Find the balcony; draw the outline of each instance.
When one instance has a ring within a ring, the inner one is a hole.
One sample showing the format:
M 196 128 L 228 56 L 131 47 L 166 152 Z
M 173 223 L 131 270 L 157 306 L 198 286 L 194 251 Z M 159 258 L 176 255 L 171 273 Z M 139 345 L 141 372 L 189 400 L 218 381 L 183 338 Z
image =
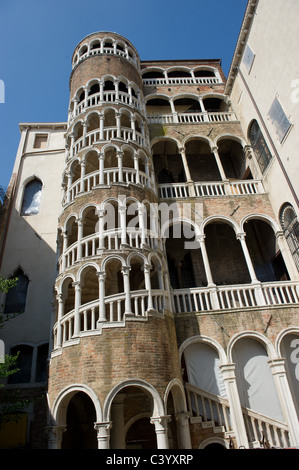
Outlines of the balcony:
M 176 199 L 192 197 L 220 197 L 224 196 L 247 195 L 264 194 L 265 192 L 261 181 L 255 180 L 244 180 L 242 181 L 202 182 L 163 184 L 158 185 L 158 190 L 159 198 L 163 199 L 174 198 Z
M 298 303 L 299 299 L 299 283 L 294 281 L 286 281 L 282 282 L 271 282 L 251 284 L 207 287 L 201 288 L 177 289 L 172 289 L 172 298 L 173 310 L 175 314 L 198 312 L 210 312 L 214 310 L 226 310 L 261 307 L 284 306 Z
M 163 114 L 156 113 L 154 114 L 148 114 L 147 117 L 148 124 L 187 124 L 210 123 L 215 123 L 234 122 L 238 121 L 234 113 L 235 112 L 226 111 L 224 112 L 194 112 Z
M 166 291 L 160 290 L 151 290 L 150 295 L 148 290 L 130 291 L 130 309 L 126 311 L 128 296 L 125 292 L 104 297 L 103 308 L 99 299 L 81 305 L 77 308 L 73 309 L 62 316 L 61 320 L 57 321 L 53 328 L 54 338 L 54 349 L 62 346 L 66 346 L 78 341 L 80 337 L 88 335 L 101 334 L 103 328 L 120 327 L 124 326 L 127 320 L 143 321 L 147 319 L 148 310 L 153 310 L 162 313 L 168 302 L 168 296 Z

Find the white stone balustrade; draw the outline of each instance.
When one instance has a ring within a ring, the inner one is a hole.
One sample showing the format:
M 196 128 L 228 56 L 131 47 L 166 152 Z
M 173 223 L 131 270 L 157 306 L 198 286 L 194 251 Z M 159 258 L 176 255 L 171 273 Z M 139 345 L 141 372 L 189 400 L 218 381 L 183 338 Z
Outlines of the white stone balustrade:
M 130 291 L 130 310 L 125 313 L 126 293 L 121 293 L 104 297 L 104 312 L 101 312 L 101 304 L 98 299 L 92 301 L 80 306 L 61 316 L 54 326 L 54 348 L 60 347 L 68 344 L 80 336 L 95 334 L 100 334 L 103 328 L 124 326 L 127 319 L 126 316 L 132 320 L 146 318 L 149 308 L 162 313 L 167 304 L 167 292 L 163 290 L 151 290 L 150 295 L 148 290 Z M 75 324 L 78 323 L 78 332 L 75 331 Z M 152 301 L 150 307 L 149 296 Z
M 103 231 L 103 234 L 97 233 L 92 234 L 83 238 L 79 241 L 77 241 L 67 248 L 59 258 L 58 263 L 59 269 L 59 273 L 63 273 L 64 269 L 69 268 L 82 259 L 95 256 L 98 254 L 98 249 L 120 250 L 123 242 L 122 237 L 122 228 L 116 228 Z M 148 246 L 152 250 L 162 249 L 162 241 L 155 232 L 148 230 L 143 230 L 140 228 L 126 227 L 125 236 L 126 237 L 125 242 L 130 248 L 141 249 L 144 244 Z
M 299 300 L 299 282 L 284 281 L 280 282 L 254 283 L 243 285 L 219 286 L 198 288 L 180 289 L 173 289 L 172 294 L 174 313 L 195 312 L 218 310 L 249 308 L 262 306 L 285 305 L 296 304 Z
M 238 181 L 234 180 L 234 181 L 204 182 L 174 183 L 162 184 L 158 185 L 159 198 L 184 198 L 192 196 L 191 187 L 194 186 L 194 191 L 193 195 L 197 197 L 212 197 L 238 195 L 245 195 L 264 194 L 264 189 L 261 181 L 255 180 L 242 180 Z
M 192 113 L 185 113 L 159 114 L 148 114 L 147 117 L 148 124 L 167 124 L 180 123 L 195 124 L 208 122 L 209 123 L 214 122 L 212 123 L 219 122 L 221 123 L 226 122 L 232 122 L 237 120 L 235 114 L 232 112 L 229 111 L 225 112 L 214 112 Z
M 214 433 L 221 432 L 225 432 L 231 435 L 236 431 L 233 427 L 231 422 L 230 411 L 231 405 L 228 398 L 216 395 L 196 387 L 188 383 L 185 384 L 186 390 L 187 400 L 191 423 L 201 423 L 203 428 L 213 428 Z M 248 441 L 249 448 L 261 447 L 261 443 L 265 440 L 271 447 L 281 448 L 290 447 L 290 442 L 288 428 L 287 424 L 276 420 L 247 408 L 242 407 L 242 414 Z
M 143 84 L 146 86 L 169 85 L 201 85 L 222 84 L 221 79 L 217 77 L 170 77 L 166 78 L 147 78 L 143 79 Z
M 70 124 L 74 119 L 87 110 L 95 106 L 102 106 L 108 103 L 112 103 L 117 104 L 121 103 L 134 108 L 140 111 L 143 111 L 143 107 L 138 99 L 130 94 L 125 92 L 119 91 L 118 93 L 112 90 L 110 91 L 105 91 L 102 93 L 98 92 L 93 94 L 89 96 L 83 100 L 76 106 L 74 110 L 69 112 L 68 123 Z

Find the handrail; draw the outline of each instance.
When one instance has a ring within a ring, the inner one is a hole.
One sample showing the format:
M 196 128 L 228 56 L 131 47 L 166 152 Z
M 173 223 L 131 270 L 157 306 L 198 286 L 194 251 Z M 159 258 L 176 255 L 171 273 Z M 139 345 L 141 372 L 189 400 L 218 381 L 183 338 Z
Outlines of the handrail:
M 195 417 L 202 422 L 204 427 L 209 422 L 214 426 L 218 425 L 223 426 L 223 432 L 234 432 L 230 420 L 230 403 L 228 399 L 199 388 L 189 383 L 185 383 L 185 387 L 187 395 L 187 401 L 191 419 L 191 424 Z M 285 423 L 255 411 L 246 407 L 242 407 L 242 414 L 249 444 L 250 448 L 260 444 L 264 439 L 271 447 L 288 447 L 290 444 L 288 427 Z
M 281 281 L 277 282 L 267 282 L 265 283 L 216 286 L 212 288 L 206 287 L 199 287 L 180 289 L 173 289 L 172 294 L 174 309 L 174 313 L 183 313 L 216 310 L 236 309 L 241 308 L 262 306 L 285 305 L 294 304 L 299 302 L 299 283 L 296 281 Z

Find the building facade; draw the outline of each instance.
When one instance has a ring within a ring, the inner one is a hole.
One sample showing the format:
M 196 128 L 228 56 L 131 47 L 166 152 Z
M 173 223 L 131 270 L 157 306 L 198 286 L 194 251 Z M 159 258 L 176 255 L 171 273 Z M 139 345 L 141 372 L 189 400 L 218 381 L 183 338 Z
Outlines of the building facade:
M 21 123 L 21 139 L 9 191 L 10 195 L 2 238 L 1 275 L 19 278 L 16 288 L 3 297 L 4 315 L 24 310 L 22 314 L 11 318 L 2 330 L 7 353 L 20 350 L 20 371 L 9 378 L 6 389 L 20 389 L 34 397 L 14 437 L 28 447 L 123 449 L 198 449 L 214 446 L 226 448 L 284 447 L 299 446 L 297 356 L 299 339 L 295 161 L 288 167 L 289 148 L 285 153 L 274 140 L 274 133 L 262 134 L 263 103 L 259 103 L 257 78 L 245 86 L 242 73 L 251 56 L 248 45 L 256 52 L 250 73 L 266 53 L 258 39 L 270 1 L 249 1 L 228 79 L 223 74 L 220 60 L 142 61 L 131 41 L 113 32 L 92 33 L 77 44 L 72 57 L 68 119 L 66 123 Z M 294 151 L 296 140 L 297 109 L 293 108 L 293 129 L 287 128 L 281 140 Z M 278 195 L 278 182 L 283 190 Z

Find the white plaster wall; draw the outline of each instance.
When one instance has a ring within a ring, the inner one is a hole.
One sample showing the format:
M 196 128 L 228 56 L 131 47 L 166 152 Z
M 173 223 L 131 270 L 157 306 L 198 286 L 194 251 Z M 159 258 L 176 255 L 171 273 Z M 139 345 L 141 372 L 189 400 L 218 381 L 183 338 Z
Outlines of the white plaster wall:
M 6 353 L 11 345 L 12 346 L 10 337 L 13 332 L 13 343 L 26 342 L 34 344 L 49 340 L 52 310 L 53 294 L 53 288 L 55 280 L 57 256 L 56 252 L 57 222 L 60 211 L 61 193 L 61 177 L 65 162 L 64 141 L 64 130 L 46 130 L 49 134 L 49 144 L 46 150 L 34 150 L 32 146 L 35 132 L 40 133 L 40 129 L 31 128 L 22 131 L 18 153 L 14 170 L 18 174 L 18 178 L 15 201 L 11 215 L 1 270 L 2 275 L 11 276 L 19 265 L 30 279 L 28 290 L 25 313 L 14 319 L 8 321 L 1 333 L 1 337 L 5 342 Z M 43 183 L 42 195 L 39 214 L 28 216 L 20 215 L 24 185 L 33 176 L 40 178 Z
M 299 0 L 259 0 L 258 5 L 248 39 L 248 43 L 255 54 L 253 65 L 249 73 L 242 61 L 240 65 L 240 69 L 249 87 L 270 134 L 271 138 L 294 188 L 299 195 L 299 160 L 298 156 L 299 148 L 299 67 L 298 55 L 299 47 Z M 265 185 L 269 192 L 274 211 L 278 214 L 282 204 L 287 201 L 292 203 L 297 210 L 297 206 L 277 161 L 271 164 L 265 176 Z M 241 122 L 245 134 L 246 136 L 251 119 L 256 119 L 260 122 L 256 111 L 239 75 L 238 75 L 231 94 L 233 108 Z M 267 116 L 275 96 L 277 96 L 287 116 L 291 121 L 293 125 L 289 133 L 283 142 L 279 142 L 272 124 Z M 268 139 L 270 151 L 272 145 Z M 260 125 L 266 139 L 265 133 Z

